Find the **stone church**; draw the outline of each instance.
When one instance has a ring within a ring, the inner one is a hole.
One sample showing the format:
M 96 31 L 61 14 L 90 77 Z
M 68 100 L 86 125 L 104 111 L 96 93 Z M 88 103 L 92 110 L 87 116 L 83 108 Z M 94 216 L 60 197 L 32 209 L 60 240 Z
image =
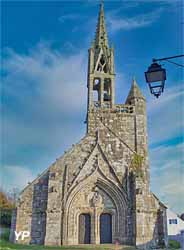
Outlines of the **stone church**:
M 62 156 L 21 192 L 18 204 L 12 220 L 11 240 L 13 240 L 13 231 L 29 231 L 31 236 L 17 242 L 28 244 L 63 245 L 92 244 L 118 243 L 124 245 L 134 245 L 142 247 L 154 245 L 163 245 L 166 241 L 166 234 L 167 230 L 165 216 L 166 208 L 150 190 L 150 181 L 148 152 L 146 110 L 146 101 L 134 78 L 125 104 L 115 104 L 115 84 L 114 49 L 109 46 L 105 23 L 103 3 L 101 4 L 99 14 L 95 38 L 89 50 L 87 86 L 88 90 L 88 98 L 86 124 L 87 128 L 85 136 Z

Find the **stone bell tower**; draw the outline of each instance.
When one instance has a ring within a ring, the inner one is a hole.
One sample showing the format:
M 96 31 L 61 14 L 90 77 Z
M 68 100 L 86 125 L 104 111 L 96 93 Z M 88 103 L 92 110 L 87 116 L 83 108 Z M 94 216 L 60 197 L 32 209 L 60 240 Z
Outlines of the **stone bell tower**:
M 127 199 L 126 220 L 123 222 L 127 225 L 126 232 L 126 239 L 119 238 L 120 242 L 139 245 L 143 246 L 152 243 L 159 233 L 161 227 L 157 225 L 158 215 L 162 209 L 160 203 L 155 199 L 150 191 L 150 178 L 148 153 L 147 130 L 146 100 L 138 86 L 135 78 L 133 78 L 131 87 L 126 100 L 124 104 L 115 104 L 115 80 L 114 57 L 114 49 L 109 46 L 105 23 L 103 3 L 101 3 L 96 32 L 95 38 L 89 50 L 88 73 L 88 97 L 87 120 L 87 135 L 92 136 L 96 136 L 98 142 L 103 144 L 105 152 L 109 154 L 107 157 L 111 163 L 113 168 L 118 166 L 116 174 L 121 183 L 121 188 L 125 191 Z M 132 165 L 136 163 L 136 169 L 132 170 Z M 122 146 L 122 152 L 120 149 Z M 127 149 L 127 155 L 125 152 Z
M 88 110 L 92 109 L 94 106 L 99 107 L 113 107 L 115 100 L 114 101 L 115 96 L 114 89 L 114 79 L 115 75 L 114 70 L 114 52 L 113 48 L 110 48 L 108 44 L 108 39 L 105 24 L 104 11 L 103 7 L 103 3 L 101 3 L 97 26 L 95 39 L 94 40 L 89 51 L 88 75 Z

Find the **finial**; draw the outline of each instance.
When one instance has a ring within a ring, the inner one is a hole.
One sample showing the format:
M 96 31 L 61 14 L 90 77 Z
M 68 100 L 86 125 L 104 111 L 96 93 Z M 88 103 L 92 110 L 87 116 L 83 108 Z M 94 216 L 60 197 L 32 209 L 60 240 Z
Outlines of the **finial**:
M 100 12 L 102 16 L 104 13 L 104 0 L 101 0 L 100 3 Z
M 133 81 L 132 82 L 134 86 L 136 83 L 136 78 L 134 74 L 133 79 Z
M 104 0 L 101 0 L 100 2 L 100 6 L 103 7 L 104 5 Z

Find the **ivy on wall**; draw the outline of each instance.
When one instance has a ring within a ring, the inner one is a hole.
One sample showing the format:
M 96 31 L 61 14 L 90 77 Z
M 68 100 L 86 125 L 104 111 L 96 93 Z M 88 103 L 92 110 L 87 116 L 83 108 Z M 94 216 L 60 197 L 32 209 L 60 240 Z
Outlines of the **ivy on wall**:
M 134 153 L 131 163 L 131 168 L 130 166 L 131 171 L 135 173 L 136 174 L 136 178 L 137 177 L 143 178 L 144 176 L 143 170 L 142 167 L 144 159 L 144 157 L 136 153 Z

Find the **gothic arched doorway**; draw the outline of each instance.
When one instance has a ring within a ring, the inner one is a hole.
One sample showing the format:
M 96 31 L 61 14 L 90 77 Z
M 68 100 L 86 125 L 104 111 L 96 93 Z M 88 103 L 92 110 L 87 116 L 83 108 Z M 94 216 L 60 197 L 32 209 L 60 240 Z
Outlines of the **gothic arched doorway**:
M 106 213 L 102 213 L 104 214 L 101 214 L 100 219 L 100 242 L 101 244 L 108 243 L 112 243 L 112 218 L 111 214 Z
M 90 244 L 91 240 L 91 218 L 90 214 L 80 214 L 79 219 L 79 244 Z

